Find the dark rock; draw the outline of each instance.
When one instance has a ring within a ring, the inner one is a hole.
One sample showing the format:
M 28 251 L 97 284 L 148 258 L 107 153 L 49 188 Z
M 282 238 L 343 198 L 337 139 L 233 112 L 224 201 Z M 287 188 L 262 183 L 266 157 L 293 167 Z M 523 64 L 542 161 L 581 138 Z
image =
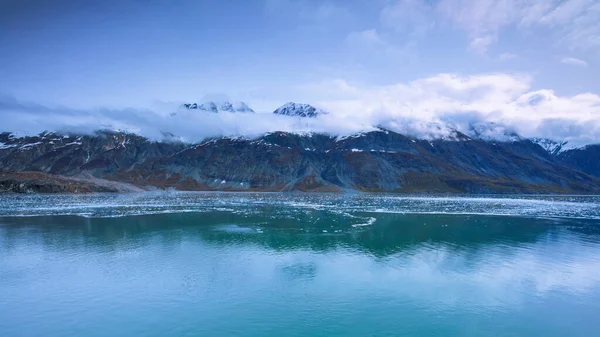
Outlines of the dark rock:
M 408 192 L 507 193 L 600 193 L 600 146 L 587 147 L 585 152 L 568 151 L 554 157 L 537 144 L 525 139 L 506 142 L 496 142 L 473 139 L 457 133 L 456 140 L 420 140 L 389 131 L 379 130 L 346 137 L 337 137 L 320 134 L 295 134 L 283 132 L 270 133 L 256 139 L 234 138 L 221 138 L 209 139 L 197 144 L 186 144 L 179 142 L 154 142 L 135 134 L 101 131 L 93 135 L 65 135 L 46 133 L 31 137 L 16 137 L 10 134 L 0 134 L 0 170 L 5 172 L 0 188 L 5 191 L 22 192 L 84 192 L 112 189 L 105 182 L 125 183 L 140 187 L 174 188 L 184 190 L 273 191 L 339 191 L 346 190 Z M 47 175 L 30 179 L 32 172 Z
M 561 162 L 570 167 L 579 171 L 598 177 L 600 177 L 600 144 L 596 144 L 594 145 L 590 145 L 583 147 L 562 152 L 557 156 Z

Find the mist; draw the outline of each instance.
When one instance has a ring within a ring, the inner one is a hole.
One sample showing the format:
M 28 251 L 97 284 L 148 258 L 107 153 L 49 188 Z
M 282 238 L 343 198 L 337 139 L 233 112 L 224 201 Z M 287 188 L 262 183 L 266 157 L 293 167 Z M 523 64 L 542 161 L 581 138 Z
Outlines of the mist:
M 315 106 L 324 108 L 329 113 L 313 118 L 300 118 L 274 114 L 270 111 L 260 111 L 256 113 L 235 113 L 227 112 L 211 113 L 206 111 L 181 108 L 178 103 L 160 104 L 153 108 L 139 109 L 134 108 L 120 109 L 97 108 L 93 109 L 77 109 L 66 107 L 53 107 L 32 103 L 21 102 L 14 98 L 6 96 L 0 98 L 1 131 L 14 132 L 20 135 L 31 135 L 46 131 L 69 133 L 89 134 L 101 129 L 105 129 L 135 133 L 157 141 L 174 138 L 186 142 L 195 143 L 211 137 L 232 136 L 259 137 L 269 132 L 280 131 L 296 133 L 318 133 L 343 136 L 383 128 L 416 138 L 430 140 L 437 139 L 456 140 L 456 130 L 474 138 L 499 141 L 513 141 L 519 136 L 548 138 L 557 141 L 567 141 L 576 146 L 600 142 L 600 128 L 595 120 L 582 121 L 574 118 L 548 118 L 533 120 L 491 112 L 465 111 L 448 112 L 425 110 L 419 111 L 418 104 L 399 108 L 379 106 L 368 108 L 355 103 L 351 108 L 344 100 Z

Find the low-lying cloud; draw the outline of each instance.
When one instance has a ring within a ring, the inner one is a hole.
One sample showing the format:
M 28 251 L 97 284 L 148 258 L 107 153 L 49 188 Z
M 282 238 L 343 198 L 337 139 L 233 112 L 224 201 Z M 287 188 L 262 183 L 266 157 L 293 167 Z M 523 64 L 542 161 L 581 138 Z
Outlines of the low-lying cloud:
M 325 133 L 335 135 L 345 135 L 382 127 L 415 137 L 429 139 L 450 137 L 454 130 L 488 139 L 507 140 L 515 133 L 528 137 L 541 137 L 578 144 L 600 143 L 600 96 L 592 93 L 584 93 L 572 96 L 561 96 L 549 89 L 532 90 L 532 78 L 526 75 L 512 74 L 487 74 L 472 76 L 463 76 L 452 74 L 441 74 L 411 82 L 384 86 L 361 86 L 341 80 L 335 80 L 299 86 L 294 89 L 306 97 L 314 97 L 314 105 L 330 112 L 313 119 L 275 115 L 268 111 L 260 111 L 256 114 L 223 112 L 216 114 L 203 111 L 182 109 L 177 103 L 161 105 L 151 109 L 75 109 L 64 107 L 50 107 L 38 104 L 24 103 L 10 97 L 0 97 L 1 130 L 30 134 L 46 131 L 92 132 L 99 129 L 114 129 L 138 133 L 153 139 L 163 139 L 165 134 L 173 134 L 186 141 L 196 142 L 209 137 L 242 135 L 249 137 L 257 137 L 267 132 L 277 131 Z
M 494 122 L 500 139 L 507 133 L 514 132 L 526 137 L 542 137 L 574 143 L 589 143 L 600 142 L 600 96 L 593 93 L 583 93 L 572 96 L 562 96 L 549 89 L 532 89 L 533 79 L 528 75 L 499 73 L 470 76 L 463 76 L 452 74 L 442 74 L 410 82 L 378 87 L 354 85 L 341 80 L 324 82 L 313 86 L 312 90 L 322 98 L 319 103 L 324 108 L 355 119 L 367 120 L 367 124 L 375 125 L 386 120 L 407 120 L 447 125 L 466 133 L 476 124 Z M 327 100 L 328 95 L 337 99 Z

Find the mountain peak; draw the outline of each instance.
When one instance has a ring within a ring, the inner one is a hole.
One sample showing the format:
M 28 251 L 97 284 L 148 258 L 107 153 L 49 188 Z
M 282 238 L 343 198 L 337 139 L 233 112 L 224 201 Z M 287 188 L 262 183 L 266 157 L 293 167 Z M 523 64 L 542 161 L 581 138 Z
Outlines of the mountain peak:
M 290 102 L 283 105 L 277 109 L 272 113 L 276 114 L 290 116 L 303 117 L 314 118 L 322 114 L 327 114 L 322 110 L 314 107 L 308 104 L 303 104 Z
M 566 149 L 567 141 L 560 141 L 562 142 L 555 141 L 551 139 L 545 138 L 540 138 L 537 137 L 529 139 L 534 143 L 540 146 L 550 154 L 554 155 L 558 155 L 558 154 Z
M 218 113 L 223 111 L 228 112 L 232 112 L 255 113 L 246 103 L 242 102 L 234 102 L 234 103 L 227 101 L 216 102 L 214 101 L 207 101 L 201 104 L 195 103 L 187 103 L 182 105 L 183 108 L 190 110 L 199 110 L 214 113 Z

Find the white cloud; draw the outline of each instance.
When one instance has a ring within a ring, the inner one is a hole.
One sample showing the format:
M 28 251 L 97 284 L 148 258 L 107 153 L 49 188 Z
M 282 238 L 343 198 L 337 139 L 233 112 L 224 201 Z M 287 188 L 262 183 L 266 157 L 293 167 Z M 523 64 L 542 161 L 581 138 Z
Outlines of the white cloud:
M 600 48 L 600 4 L 595 0 L 568 0 L 561 2 L 554 8 L 543 16 L 539 18 L 538 24 L 557 29 L 560 42 L 565 43 L 571 50 L 581 49 Z
M 514 22 L 518 16 L 518 12 L 519 8 L 516 1 L 510 0 L 498 1 L 500 0 L 441 0 L 437 6 L 437 12 L 467 32 L 471 41 L 469 48 L 479 53 L 485 53 L 487 49 L 497 38 L 502 28 Z
M 562 58 L 560 62 L 565 64 L 582 67 L 587 67 L 588 65 L 589 64 L 585 61 L 577 58 L 568 57 L 566 58 Z
M 348 134 L 383 126 L 405 134 L 426 138 L 443 137 L 449 135 L 448 125 L 465 132 L 473 123 L 490 122 L 500 123 L 500 127 L 494 127 L 486 130 L 502 139 L 506 130 L 515 130 L 525 136 L 537 136 L 582 143 L 600 142 L 600 95 L 592 93 L 582 93 L 571 96 L 562 96 L 549 89 L 532 90 L 532 77 L 521 74 L 496 73 L 467 76 L 445 73 L 408 82 L 377 86 L 353 84 L 340 79 L 302 85 L 292 89 L 302 96 L 315 98 L 314 104 L 331 112 L 319 118 L 299 120 L 269 113 L 243 114 L 224 113 L 214 114 L 191 110 L 177 111 L 175 118 L 168 115 L 177 107 L 149 110 L 81 110 L 61 108 L 50 108 L 37 105 L 25 105 L 13 100 L 0 101 L 0 115 L 3 121 L 2 129 L 9 131 L 77 130 L 91 131 L 101 126 L 136 131 L 153 138 L 160 138 L 162 131 L 174 133 L 190 141 L 198 141 L 206 137 L 224 135 L 237 135 L 258 136 L 269 131 L 309 131 L 333 134 Z M 371 32 L 366 32 L 363 37 L 377 41 L 376 36 Z
M 579 49 L 600 48 L 600 3 L 597 3 L 581 12 L 581 15 L 573 19 L 566 30 L 563 38 L 569 45 L 571 49 Z
M 554 1 L 555 5 L 550 7 L 548 12 L 539 18 L 539 23 L 550 24 L 564 24 L 568 23 L 572 20 L 580 15 L 596 2 L 593 0 L 567 0 L 565 1 Z
M 471 50 L 480 53 L 485 52 L 490 45 L 499 38 L 503 30 L 515 27 L 525 30 L 532 29 L 544 29 L 555 35 L 556 39 L 572 49 L 583 49 L 600 47 L 600 3 L 594 0 L 440 0 L 436 8 L 438 14 L 466 32 L 469 37 Z
M 479 54 L 485 54 L 487 51 L 490 45 L 494 42 L 495 38 L 491 35 L 486 35 L 488 36 L 477 37 L 473 39 L 472 40 L 469 45 L 469 49 Z
M 361 121 L 367 125 L 376 125 L 395 120 L 408 121 L 417 121 L 416 126 L 433 123 L 454 123 L 459 130 L 465 130 L 467 124 L 474 122 L 489 121 L 503 124 L 526 136 L 539 136 L 585 143 L 600 142 L 600 96 L 592 93 L 584 93 L 572 96 L 561 96 L 550 90 L 531 90 L 532 78 L 526 75 L 497 73 L 468 76 L 462 76 L 454 74 L 442 74 L 406 83 L 384 86 L 368 86 L 352 85 L 343 81 L 335 81 L 317 84 L 313 89 L 321 95 L 320 105 L 341 117 L 350 118 L 355 122 Z M 338 97 L 333 101 L 327 97 Z
M 234 113 L 226 112 L 212 113 L 199 110 L 191 110 L 179 108 L 179 104 L 174 103 L 170 105 L 162 104 L 152 109 L 74 109 L 63 107 L 49 107 L 37 104 L 23 103 L 9 97 L 0 97 L 0 117 L 3 121 L 0 132 L 7 131 L 23 134 L 36 134 L 45 130 L 90 133 L 99 129 L 121 130 L 141 134 L 152 139 L 162 139 L 165 133 L 173 134 L 189 142 L 197 142 L 209 137 L 242 135 L 250 137 L 257 137 L 271 131 L 312 132 L 336 134 L 346 134 L 374 128 L 359 121 L 346 120 L 340 124 L 335 114 L 322 116 L 317 119 L 302 119 L 268 113 Z

